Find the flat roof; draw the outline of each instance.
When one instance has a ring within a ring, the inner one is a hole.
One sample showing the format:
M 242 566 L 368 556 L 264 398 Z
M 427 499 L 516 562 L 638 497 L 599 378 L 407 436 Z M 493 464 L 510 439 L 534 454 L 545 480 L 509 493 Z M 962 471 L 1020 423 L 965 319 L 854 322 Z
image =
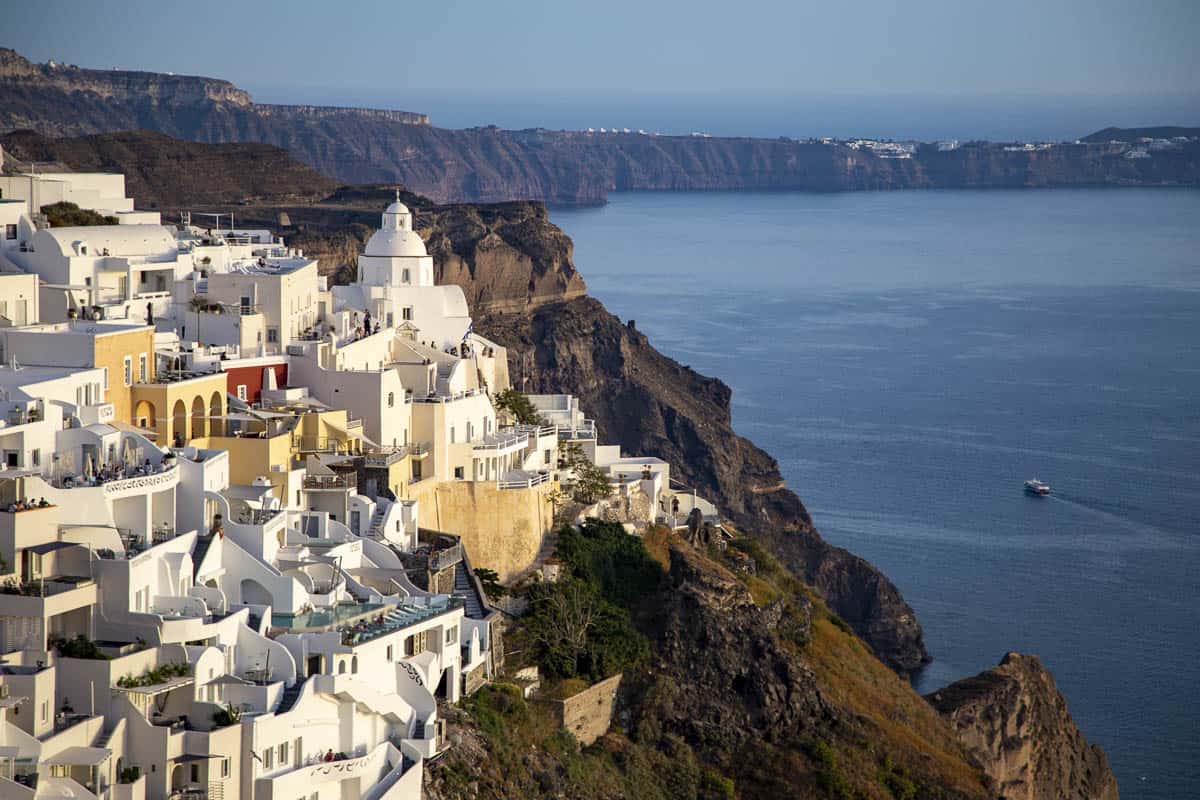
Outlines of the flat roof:
M 15 386 L 74 376 L 91 371 L 100 371 L 100 367 L 85 367 L 33 366 L 21 365 L 16 369 L 4 364 L 0 369 L 0 384 L 7 386 Z
M 98 336 L 141 330 L 154 330 L 154 326 L 143 323 L 133 323 L 122 321 L 103 321 L 73 320 L 68 322 L 48 323 L 9 329 L 10 335 L 14 333 L 28 333 L 61 335 Z
M 54 541 L 41 544 L 26 548 L 25 551 L 37 554 L 44 554 L 69 547 L 80 546 L 87 546 L 79 543 L 60 541 Z
M 112 751 L 104 748 L 81 746 L 72 746 L 65 749 L 42 761 L 42 763 L 53 765 L 65 765 L 92 766 L 100 764 L 109 759 Z

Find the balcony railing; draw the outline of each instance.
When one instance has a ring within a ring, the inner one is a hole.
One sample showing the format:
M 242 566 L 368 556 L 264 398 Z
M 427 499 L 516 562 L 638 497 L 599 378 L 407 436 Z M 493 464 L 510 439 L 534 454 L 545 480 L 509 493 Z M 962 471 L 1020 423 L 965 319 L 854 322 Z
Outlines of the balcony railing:
M 292 446 L 302 452 L 349 454 L 354 450 L 353 440 L 345 440 L 334 437 L 300 436 L 292 435 Z
M 486 450 L 503 450 L 528 446 L 529 434 L 512 431 L 506 431 L 488 435 L 482 440 L 472 444 L 473 449 L 477 451 Z
M 176 465 L 166 466 L 161 463 L 159 465 L 113 468 L 101 467 L 91 478 L 80 475 L 64 475 L 50 482 L 53 487 L 67 489 L 85 487 L 104 486 L 107 492 L 117 492 L 127 488 L 138 486 L 153 487 L 167 482 L 176 477 L 178 469 Z
M 547 482 L 551 479 L 549 472 L 539 472 L 523 477 L 507 477 L 497 481 L 497 488 L 503 490 L 514 490 L 531 488 Z
M 594 439 L 597 437 L 594 419 L 585 419 L 581 425 L 575 426 L 558 426 L 558 435 L 561 440 Z
M 0 594 L 18 595 L 34 597 L 49 597 L 93 585 L 92 579 L 84 577 L 57 576 L 53 578 L 38 579 L 20 584 L 6 584 L 0 585 Z
M 168 796 L 168 800 L 208 800 L 209 796 L 207 789 L 193 788 L 171 790 Z
M 308 490 L 343 490 L 357 488 L 357 479 L 355 473 L 345 473 L 333 475 L 306 475 L 303 481 L 303 489 Z
M 383 448 L 371 451 L 364 455 L 364 465 L 370 467 L 387 467 L 401 461 L 409 455 L 407 447 L 403 446 L 388 448 Z
M 447 403 L 462 399 L 476 396 L 481 394 L 480 390 L 474 389 L 447 395 L 437 394 L 431 394 L 423 396 L 413 394 L 412 401 L 418 403 Z

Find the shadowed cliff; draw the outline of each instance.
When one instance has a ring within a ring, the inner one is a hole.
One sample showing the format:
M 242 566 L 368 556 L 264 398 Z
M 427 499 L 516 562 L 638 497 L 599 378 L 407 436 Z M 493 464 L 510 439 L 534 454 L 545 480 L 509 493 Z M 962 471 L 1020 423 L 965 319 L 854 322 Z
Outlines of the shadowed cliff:
M 512 131 L 491 126 L 459 130 L 434 127 L 424 115 L 398 111 L 312 106 L 254 105 L 248 93 L 223 80 L 142 72 L 95 70 L 33 64 L 12 50 L 0 49 L 0 130 L 31 129 L 50 136 L 72 136 L 142 128 L 201 142 L 260 142 L 284 148 L 310 167 L 343 183 L 398 182 L 439 202 L 533 199 L 561 203 L 599 203 L 613 190 L 787 190 L 832 191 L 917 188 L 1200 185 L 1200 141 L 1193 141 L 1141 158 L 1127 158 L 1129 144 L 1094 138 L 1031 151 L 1006 149 L 1002 143 L 970 142 L 950 151 L 924 145 L 906 158 L 886 158 L 846 144 L 778 139 L 624 134 L 535 129 Z

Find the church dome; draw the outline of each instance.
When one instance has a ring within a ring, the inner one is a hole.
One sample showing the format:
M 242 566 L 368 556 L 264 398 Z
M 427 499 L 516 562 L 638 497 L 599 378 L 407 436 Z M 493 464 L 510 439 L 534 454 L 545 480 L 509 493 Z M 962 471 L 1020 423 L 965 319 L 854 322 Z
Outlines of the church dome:
M 364 250 L 364 255 L 380 257 L 423 257 L 428 254 L 424 242 L 418 234 L 411 230 L 391 229 L 382 229 L 375 232 L 370 238 Z
M 365 248 L 364 255 L 380 257 L 423 257 L 427 255 L 426 247 L 422 239 L 412 228 L 412 215 L 407 206 L 397 200 L 387 207 L 382 216 L 382 227 L 371 236 Z

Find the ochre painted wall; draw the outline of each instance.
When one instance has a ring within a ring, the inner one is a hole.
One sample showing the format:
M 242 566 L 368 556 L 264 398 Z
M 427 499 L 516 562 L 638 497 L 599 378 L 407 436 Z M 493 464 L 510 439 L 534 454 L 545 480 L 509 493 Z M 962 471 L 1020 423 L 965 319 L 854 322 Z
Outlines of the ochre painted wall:
M 479 481 L 422 481 L 410 487 L 411 494 L 420 502 L 420 526 L 460 536 L 473 566 L 495 570 L 502 580 L 506 580 L 532 565 L 553 522 L 553 512 L 549 495 L 555 484 L 547 483 L 533 489 L 499 490 L 493 482 Z
M 132 330 L 95 336 L 93 365 L 98 368 L 108 368 L 108 388 L 107 399 L 114 407 L 114 419 L 133 424 L 132 386 L 126 386 L 124 380 L 124 357 L 131 357 L 132 382 L 136 383 L 139 377 L 138 373 L 139 355 L 147 356 L 147 380 L 153 381 L 155 372 L 154 345 L 154 330 L 150 325 Z

